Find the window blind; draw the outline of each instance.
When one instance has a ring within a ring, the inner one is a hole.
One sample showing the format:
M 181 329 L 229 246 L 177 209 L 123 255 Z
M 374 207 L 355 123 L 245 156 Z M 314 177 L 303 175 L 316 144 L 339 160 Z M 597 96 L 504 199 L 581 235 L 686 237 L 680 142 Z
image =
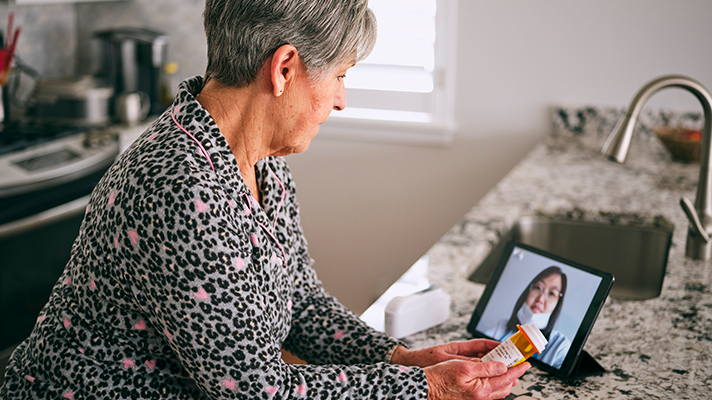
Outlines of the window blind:
M 449 100 L 454 85 L 448 83 L 448 76 L 453 76 L 454 66 L 452 59 L 454 48 L 453 8 L 457 0 L 369 0 L 369 6 L 375 13 L 378 23 L 378 39 L 373 51 L 367 58 L 348 71 L 345 81 L 347 100 L 345 111 L 333 112 L 329 119 L 332 125 L 345 126 L 344 123 L 366 122 L 369 128 L 386 126 L 389 131 L 398 130 L 397 123 L 406 124 L 400 127 L 412 131 L 437 130 L 436 134 L 441 133 L 443 126 L 450 124 L 451 106 Z

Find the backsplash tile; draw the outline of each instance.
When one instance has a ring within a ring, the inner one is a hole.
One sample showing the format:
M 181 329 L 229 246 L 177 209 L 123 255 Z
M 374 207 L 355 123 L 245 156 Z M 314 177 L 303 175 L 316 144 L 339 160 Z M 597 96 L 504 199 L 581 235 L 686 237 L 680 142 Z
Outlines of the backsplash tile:
M 77 47 L 76 34 L 76 16 L 74 6 L 70 4 L 22 6 L 10 6 L 3 3 L 0 7 L 0 28 L 4 35 L 7 31 L 7 19 L 10 12 L 14 12 L 15 18 L 15 26 L 22 28 L 16 52 L 23 61 L 41 74 L 43 78 L 56 78 L 74 75 L 76 67 L 76 51 Z
M 626 111 L 626 107 L 615 107 L 583 106 L 579 107 L 553 106 L 550 112 L 552 127 L 552 139 L 572 140 L 585 147 L 600 151 L 606 140 Z M 650 140 L 656 138 L 653 129 L 664 126 L 686 127 L 693 129 L 701 129 L 704 123 L 702 114 L 698 112 L 692 112 L 669 110 L 657 110 L 644 108 L 640 115 L 634 131 L 635 140 Z
M 11 10 L 15 13 L 15 24 L 22 27 L 17 53 L 27 64 L 40 73 L 43 79 L 65 77 L 95 72 L 96 63 L 94 57 L 98 50 L 92 39 L 94 31 L 126 26 L 147 28 L 167 33 L 170 39 L 168 50 L 168 62 L 177 62 L 179 71 L 170 77 L 170 86 L 173 92 L 181 81 L 191 76 L 204 74 L 207 61 L 205 37 L 202 26 L 202 14 L 205 0 L 134 0 L 132 1 L 48 5 L 14 6 L 0 3 L 0 28 L 5 33 L 7 26 L 7 16 Z

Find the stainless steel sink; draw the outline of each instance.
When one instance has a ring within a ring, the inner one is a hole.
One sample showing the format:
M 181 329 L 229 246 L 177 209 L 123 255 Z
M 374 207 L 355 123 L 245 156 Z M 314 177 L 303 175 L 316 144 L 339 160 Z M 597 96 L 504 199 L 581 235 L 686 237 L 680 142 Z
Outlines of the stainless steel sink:
M 498 243 L 486 258 L 474 271 L 468 279 L 482 284 L 487 282 L 496 266 L 506 243 L 511 239 L 545 250 L 571 260 L 611 273 L 615 276 L 615 282 L 610 293 L 611 297 L 628 300 L 642 300 L 657 297 L 661 292 L 674 225 L 661 217 L 656 217 L 658 222 L 649 226 L 625 226 L 594 222 L 569 221 L 535 216 L 537 217 L 522 217 Z

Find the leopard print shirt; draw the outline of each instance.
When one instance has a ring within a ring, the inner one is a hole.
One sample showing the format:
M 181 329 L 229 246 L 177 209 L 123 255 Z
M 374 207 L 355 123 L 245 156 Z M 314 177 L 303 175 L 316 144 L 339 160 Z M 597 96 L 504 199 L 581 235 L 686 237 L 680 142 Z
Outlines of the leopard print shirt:
M 95 188 L 69 262 L 40 315 L 30 337 L 15 350 L 7 369 L 0 399 L 364 399 L 426 399 L 428 385 L 422 369 L 389 364 L 390 352 L 399 342 L 371 329 L 324 291 L 314 272 L 302 231 L 293 180 L 283 157 L 267 157 L 256 164 L 257 181 L 264 198 L 262 206 L 256 202 L 242 179 L 235 159 L 217 124 L 193 96 L 202 89 L 202 78 L 196 77 L 182 83 L 174 104 L 122 154 Z M 294 366 L 281 361 L 281 346 L 310 363 Z

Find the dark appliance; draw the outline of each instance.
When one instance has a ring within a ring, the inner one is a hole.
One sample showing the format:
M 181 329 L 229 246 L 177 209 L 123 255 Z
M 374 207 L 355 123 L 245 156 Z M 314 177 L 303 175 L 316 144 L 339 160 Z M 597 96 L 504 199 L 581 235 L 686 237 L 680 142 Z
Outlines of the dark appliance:
M 167 57 L 168 36 L 160 32 L 139 28 L 124 27 L 101 31 L 94 34 L 95 39 L 99 41 L 100 55 L 99 70 L 96 76 L 105 80 L 108 85 L 114 89 L 114 97 L 123 93 L 144 92 L 149 96 L 151 105 L 149 115 L 156 115 L 164 111 L 167 105 L 162 102 L 161 95 L 161 84 L 164 80 L 163 75 Z
M 4 369 L 14 347 L 29 335 L 40 311 L 69 259 L 72 244 L 76 237 L 92 190 L 119 153 L 118 134 L 94 128 L 57 126 L 34 123 L 0 124 L 0 320 L 2 324 L 0 331 L 0 385 L 4 376 Z

